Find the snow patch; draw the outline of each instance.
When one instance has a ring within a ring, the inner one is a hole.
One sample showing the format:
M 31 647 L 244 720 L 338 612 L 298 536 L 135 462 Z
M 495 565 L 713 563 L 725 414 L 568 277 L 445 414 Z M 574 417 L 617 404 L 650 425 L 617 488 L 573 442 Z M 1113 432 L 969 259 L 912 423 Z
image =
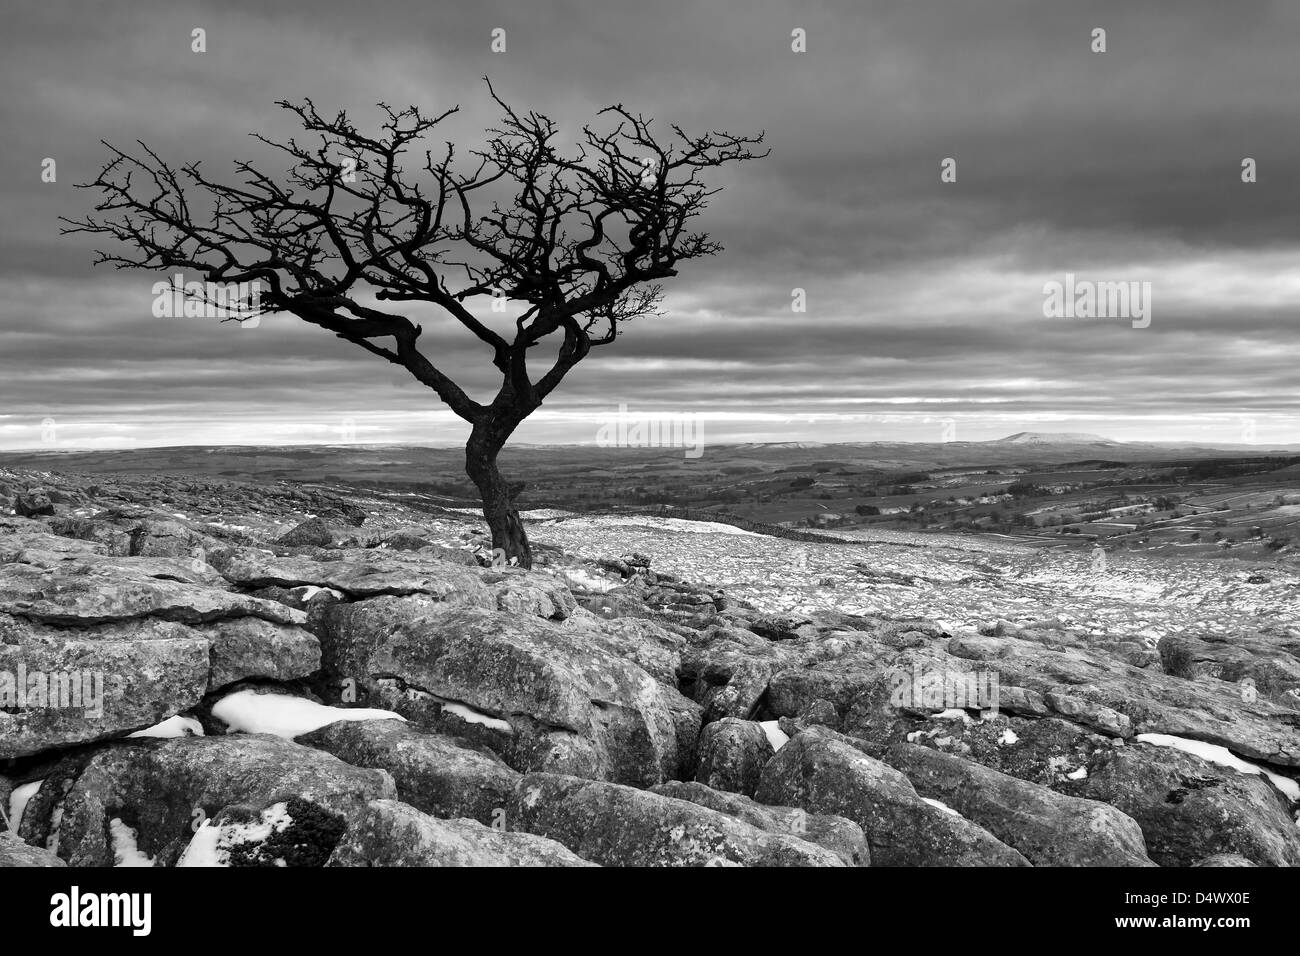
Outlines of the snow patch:
M 478 724 L 513 735 L 514 731 L 512 726 L 505 720 L 484 713 L 466 704 L 443 701 L 442 706 L 443 711 L 457 715 L 467 722 L 473 724 Z
M 468 723 L 479 724 L 513 735 L 514 729 L 506 720 L 494 716 L 465 703 L 447 699 L 419 688 L 407 688 L 404 693 L 407 699 L 413 701 L 429 701 L 437 703 L 442 711 L 457 715 Z M 386 678 L 380 680 L 381 685 L 386 685 L 394 688 L 398 686 L 396 681 Z
M 1231 768 L 1245 774 L 1262 774 L 1272 781 L 1291 801 L 1300 801 L 1300 782 L 1267 770 L 1256 764 L 1233 755 L 1227 748 L 1202 741 L 1164 734 L 1144 733 L 1136 735 L 1138 741 L 1178 749 L 1219 765 Z
M 775 751 L 779 751 L 790 739 L 788 735 L 781 729 L 777 720 L 761 721 L 760 725 L 765 733 L 769 742 Z
M 252 530 L 250 526 L 230 524 L 218 521 L 210 521 L 205 523 L 207 527 L 213 527 L 226 530 L 230 530 L 242 532 L 247 532 Z
M 1012 729 L 1006 728 L 997 739 L 997 744 L 1008 745 L 1017 743 L 1019 739 Z
M 128 734 L 129 738 L 173 738 L 187 736 L 205 736 L 202 726 L 196 719 L 175 715 L 153 726 Z
M 687 533 L 731 535 L 757 537 L 770 537 L 721 522 L 697 521 L 678 518 L 650 516 L 607 516 L 584 516 L 563 521 L 565 525 L 581 528 L 603 529 L 613 527 L 624 527 L 645 528 L 656 531 L 673 531 Z
M 118 818 L 112 818 L 109 824 L 115 862 L 114 867 L 153 867 L 155 861 L 138 848 L 136 831 Z
M 10 832 L 17 833 L 20 824 L 27 805 L 30 800 L 37 792 L 44 781 L 43 779 L 19 785 L 12 790 L 9 800 L 9 811 L 8 815 Z
M 926 803 L 938 809 L 954 816 L 960 817 L 960 814 L 955 810 L 942 802 L 935 799 L 922 797 L 921 799 Z
M 961 720 L 967 723 L 972 722 L 971 718 L 964 709 L 956 708 L 951 708 L 932 715 L 932 719 L 943 720 Z
M 343 593 L 334 589 L 311 585 L 303 585 L 292 589 L 288 593 L 305 602 L 309 602 L 317 595 L 324 592 L 341 601 L 344 597 Z
M 326 706 L 304 698 L 281 694 L 259 694 L 251 690 L 242 690 L 224 697 L 212 709 L 212 714 L 228 725 L 228 733 L 270 734 L 290 740 L 338 721 L 359 721 L 383 719 L 406 720 L 392 711 L 367 708 L 343 708 Z

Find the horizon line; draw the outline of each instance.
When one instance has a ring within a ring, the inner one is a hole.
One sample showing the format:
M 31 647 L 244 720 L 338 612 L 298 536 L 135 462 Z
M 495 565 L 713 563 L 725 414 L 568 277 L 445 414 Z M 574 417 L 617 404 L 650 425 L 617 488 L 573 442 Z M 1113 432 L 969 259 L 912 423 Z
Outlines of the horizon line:
M 1006 444 L 1016 447 L 1053 444 L 1083 446 L 1101 443 L 1123 447 L 1193 448 L 1219 450 L 1300 451 L 1300 444 L 1228 443 L 1201 443 L 1172 440 L 1120 440 L 1098 436 L 1051 441 L 1052 437 L 1072 433 L 1018 432 L 1001 438 L 972 440 L 931 441 L 883 440 L 829 442 L 802 440 L 745 440 L 707 443 L 712 447 L 731 448 L 746 446 L 802 446 L 808 448 L 824 447 L 901 446 L 960 446 Z M 370 448 L 444 449 L 463 450 L 464 443 L 382 442 L 312 442 L 271 444 L 228 442 L 187 444 L 141 445 L 114 448 L 78 446 L 35 446 L 6 449 L 0 448 L 0 455 L 99 453 L 107 454 L 149 451 L 237 448 L 245 449 Z M 504 448 L 571 448 L 628 450 L 592 442 L 528 442 L 508 443 Z M 629 449 L 671 451 L 680 450 L 673 446 L 629 445 Z M 1018 443 L 1013 440 L 1022 435 L 1044 436 L 1039 441 Z

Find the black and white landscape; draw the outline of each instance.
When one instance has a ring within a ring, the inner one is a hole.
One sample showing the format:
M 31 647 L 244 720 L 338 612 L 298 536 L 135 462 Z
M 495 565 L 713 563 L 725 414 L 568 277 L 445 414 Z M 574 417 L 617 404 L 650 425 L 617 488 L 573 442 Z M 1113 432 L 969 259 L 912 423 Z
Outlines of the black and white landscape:
M 1300 867 L 1300 424 L 1295 336 L 1300 257 L 1295 5 L 983 3 L 415 3 L 19 3 L 4 14 L 0 377 L 0 867 Z

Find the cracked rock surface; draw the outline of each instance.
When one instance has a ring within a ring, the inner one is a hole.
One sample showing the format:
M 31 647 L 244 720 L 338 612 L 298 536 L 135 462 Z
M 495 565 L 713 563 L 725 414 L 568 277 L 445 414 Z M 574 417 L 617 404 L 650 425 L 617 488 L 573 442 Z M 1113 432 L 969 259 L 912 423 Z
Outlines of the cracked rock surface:
M 0 802 L 9 830 L 0 834 L 0 866 L 114 865 L 331 866 L 1300 866 L 1300 578 L 1294 572 L 1118 555 L 1099 573 L 1076 554 L 1027 549 L 988 537 L 882 534 L 868 541 L 799 541 L 708 523 L 613 515 L 526 514 L 538 557 L 532 570 L 493 566 L 479 516 L 407 496 L 323 485 L 0 471 Z

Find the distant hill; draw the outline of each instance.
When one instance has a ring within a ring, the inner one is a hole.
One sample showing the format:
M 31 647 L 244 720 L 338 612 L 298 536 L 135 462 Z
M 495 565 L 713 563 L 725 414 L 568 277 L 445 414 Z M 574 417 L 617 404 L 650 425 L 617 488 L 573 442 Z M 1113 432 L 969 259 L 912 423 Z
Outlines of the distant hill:
M 1060 433 L 1034 432 L 1021 432 L 993 441 L 998 444 L 1032 445 L 1053 444 L 1086 444 L 1117 445 L 1124 444 L 1095 434 L 1070 432 Z
M 1109 467 L 1138 463 L 1154 466 L 1209 459 L 1254 458 L 1297 454 L 1300 446 L 1208 446 L 1145 442 L 1121 442 L 1086 433 L 1021 432 L 997 440 L 939 442 L 799 442 L 706 444 L 701 457 L 685 459 L 681 448 L 604 448 L 591 445 L 508 445 L 502 455 L 502 471 L 537 488 L 597 479 L 610 488 L 621 479 L 632 487 L 676 482 L 673 496 L 717 482 L 733 484 L 734 475 L 845 469 L 860 475 L 929 471 L 941 468 L 1011 468 L 1103 462 Z M 192 446 L 90 451 L 52 448 L 0 453 L 0 467 L 39 471 L 115 474 L 167 474 L 263 481 L 320 482 L 390 487 L 473 498 L 473 490 L 464 474 L 463 448 L 395 445 L 336 444 L 309 446 Z

